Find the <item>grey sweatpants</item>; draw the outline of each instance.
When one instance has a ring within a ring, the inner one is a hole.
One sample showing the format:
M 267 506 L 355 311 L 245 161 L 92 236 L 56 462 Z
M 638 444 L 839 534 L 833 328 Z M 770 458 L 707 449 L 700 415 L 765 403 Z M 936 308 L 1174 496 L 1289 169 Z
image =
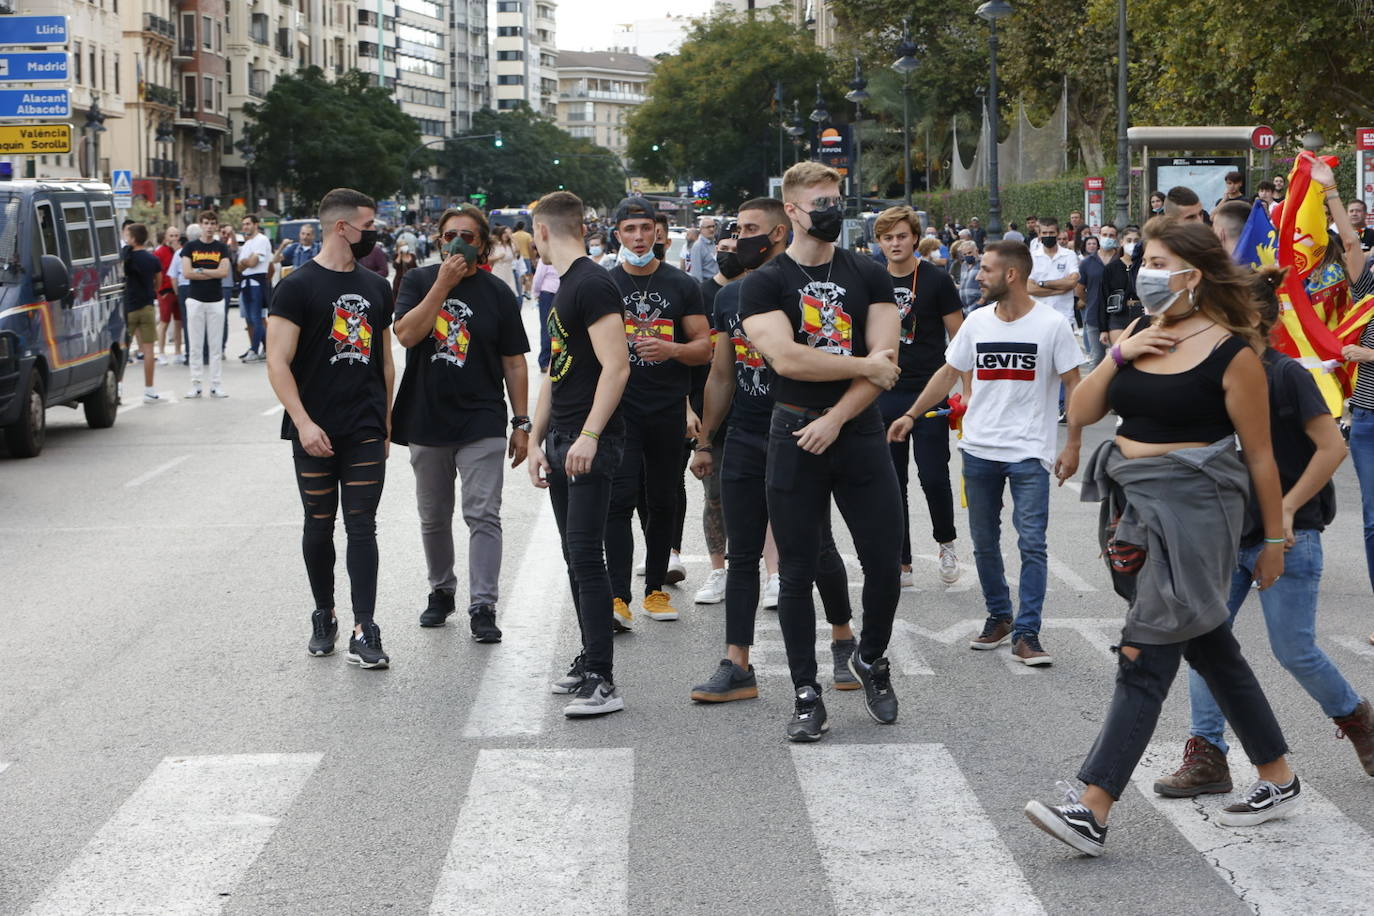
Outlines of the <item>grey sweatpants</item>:
M 455 505 L 455 478 L 461 478 L 462 513 L 469 530 L 468 554 L 470 606 L 497 603 L 502 551 L 502 534 L 500 514 L 506 439 L 494 436 L 455 446 L 437 446 L 409 445 L 410 458 L 415 477 L 418 510 L 430 589 L 456 591 L 455 556 L 452 524 Z

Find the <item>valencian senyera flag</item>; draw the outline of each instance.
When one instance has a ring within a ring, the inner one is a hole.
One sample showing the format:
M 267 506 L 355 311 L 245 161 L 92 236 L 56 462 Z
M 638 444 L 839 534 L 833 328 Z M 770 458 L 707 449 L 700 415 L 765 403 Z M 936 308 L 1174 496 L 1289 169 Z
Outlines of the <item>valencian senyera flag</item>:
M 1326 261 L 1328 245 L 1341 243 L 1330 238 L 1323 190 L 1311 177 L 1311 166 L 1316 157 L 1305 151 L 1299 155 L 1288 178 L 1288 198 L 1276 209 L 1277 225 L 1273 236 L 1277 244 L 1267 245 L 1260 239 L 1268 219 L 1261 204 L 1254 208 L 1237 249 L 1237 258 L 1246 263 L 1275 263 L 1289 270 L 1280 298 L 1282 306 L 1280 321 L 1271 334 L 1273 346 L 1301 362 L 1312 373 L 1333 415 L 1339 417 L 1355 383 L 1355 366 L 1341 359 L 1342 346 L 1356 342 L 1374 311 L 1374 296 L 1352 305 L 1350 298 L 1350 282 L 1341 259 Z M 1330 157 L 1325 161 L 1334 166 L 1336 161 Z

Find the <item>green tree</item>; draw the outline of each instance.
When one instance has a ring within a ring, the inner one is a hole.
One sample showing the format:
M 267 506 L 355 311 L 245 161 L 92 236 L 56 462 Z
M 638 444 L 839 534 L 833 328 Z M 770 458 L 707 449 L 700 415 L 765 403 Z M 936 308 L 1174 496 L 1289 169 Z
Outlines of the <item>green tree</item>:
M 625 196 L 625 173 L 613 152 L 584 138 L 577 138 L 523 105 L 516 109 L 500 112 L 484 109 L 474 115 L 471 135 L 501 134 L 502 146 L 496 147 L 492 138 L 451 140 L 434 158 L 444 173 L 443 185 L 449 192 L 462 196 L 485 191 L 489 207 L 524 207 L 545 193 L 560 189 L 571 190 L 591 206 L 607 208 Z
M 251 120 L 247 133 L 256 150 L 255 173 L 293 191 L 297 210 L 314 208 L 327 191 L 339 186 L 351 187 L 375 197 L 387 197 L 408 182 L 407 160 L 420 141 L 419 124 L 394 103 L 391 90 L 371 85 L 368 75 L 353 69 L 331 82 L 319 67 L 312 67 L 278 78 L 262 102 L 245 105 L 245 112 Z
M 628 118 L 629 154 L 640 172 L 654 181 L 711 180 L 713 202 L 729 205 L 766 191 L 767 176 L 778 174 L 779 122 L 791 113 L 775 110 L 775 84 L 781 82 L 786 100 L 800 99 L 803 119 L 811 107 L 819 80 L 829 111 L 844 111 L 841 83 L 834 78 L 831 61 L 817 48 L 810 33 L 771 15 L 756 14 L 752 17 L 724 16 L 696 21 L 676 54 L 662 58 L 648 86 L 649 99 Z M 792 162 L 791 150 L 784 141 L 784 165 Z

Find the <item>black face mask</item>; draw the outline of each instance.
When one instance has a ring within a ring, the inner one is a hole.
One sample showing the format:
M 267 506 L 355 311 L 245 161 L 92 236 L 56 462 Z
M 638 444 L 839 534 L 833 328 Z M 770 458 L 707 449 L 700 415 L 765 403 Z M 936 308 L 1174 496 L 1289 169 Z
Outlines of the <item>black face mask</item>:
M 1041 238 L 1042 246 L 1047 249 L 1051 249 L 1057 247 L 1058 241 L 1056 236 L 1043 236 Z
M 353 259 L 359 260 L 367 256 L 375 249 L 379 234 L 378 230 L 372 229 L 360 230 L 360 240 L 349 244 Z
M 742 269 L 751 270 L 756 268 L 763 264 L 766 257 L 773 245 L 767 233 L 754 236 L 737 238 L 735 255 Z
M 665 245 L 662 243 L 655 243 L 652 247 L 654 257 L 659 260 L 664 260 L 665 256 Z
M 731 251 L 727 252 L 719 253 L 717 257 L 717 264 L 719 273 L 727 279 L 733 279 L 743 273 L 745 269 L 740 263 L 736 252 Z
M 810 235 L 824 242 L 832 243 L 837 240 L 841 232 L 843 224 L 843 211 L 839 206 L 810 211 L 811 226 L 807 231 Z

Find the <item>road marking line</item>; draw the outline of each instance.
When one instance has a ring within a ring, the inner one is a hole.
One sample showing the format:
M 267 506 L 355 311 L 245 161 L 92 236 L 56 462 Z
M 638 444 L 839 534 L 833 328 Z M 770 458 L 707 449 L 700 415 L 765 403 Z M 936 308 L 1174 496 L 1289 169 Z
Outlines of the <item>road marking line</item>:
M 241 877 L 259 855 L 279 822 L 320 762 L 321 754 L 266 754 L 166 758 L 110 818 L 28 913 L 32 916 L 120 913 L 213 914 L 221 911 Z
M 1192 799 L 1165 799 L 1151 791 L 1157 775 L 1173 770 L 1182 758 L 1183 744 L 1151 744 L 1132 778 L 1140 792 L 1203 856 L 1222 879 L 1254 912 L 1346 914 L 1369 913 L 1368 891 L 1374 879 L 1374 839 L 1305 781 L 1302 788 L 1301 805 L 1295 816 L 1275 820 L 1253 828 L 1227 828 L 1216 822 L 1215 815 L 1235 797 L 1205 796 Z M 1256 773 L 1239 752 L 1231 759 L 1233 780 L 1240 791 L 1254 781 Z
M 896 620 L 887 653 L 888 660 L 896 672 L 903 676 L 931 676 L 935 674 L 917 648 L 914 631 L 901 620 Z M 750 652 L 750 662 L 758 677 L 791 677 L 786 661 L 785 643 L 780 636 L 757 638 Z M 831 633 L 830 624 L 820 620 L 817 626 L 818 644 L 817 651 L 818 669 L 823 672 L 831 671 L 829 649 Z
M 12 765 L 11 762 L 5 761 L 0 761 L 0 773 L 2 773 L 6 770 Z
M 190 454 L 180 456 L 162 464 L 126 483 L 124 487 L 129 488 L 136 487 L 179 465 L 190 458 Z
M 302 525 L 299 520 L 290 521 L 251 523 L 204 523 L 192 522 L 177 524 L 140 523 L 137 527 L 141 530 L 185 530 L 236 529 L 297 528 Z M 129 528 L 128 523 L 119 525 L 89 526 L 39 526 L 6 528 L 7 532 L 22 533 L 87 533 L 116 531 L 127 532 Z
M 792 757 L 837 912 L 844 913 L 893 914 L 950 912 L 958 913 L 1040 914 L 1044 911 L 1004 842 L 990 821 L 950 752 L 941 744 L 831 745 L 820 747 L 791 747 Z M 882 816 L 865 818 L 861 828 L 854 823 L 854 811 L 884 812 Z
M 464 730 L 464 737 L 475 738 L 540 734 L 550 695 L 549 691 L 564 612 L 570 601 L 563 587 L 566 582 L 560 541 L 550 501 L 543 499 L 510 596 L 502 599 L 500 624 L 505 635 L 499 652 L 491 652 Z
M 1077 495 L 1081 495 L 1081 482 L 1075 481 L 1065 481 L 1063 486 L 1071 490 Z
M 1047 554 L 1048 566 L 1051 573 L 1077 591 L 1082 592 L 1094 592 L 1098 591 L 1097 587 L 1091 584 L 1077 574 L 1074 570 L 1051 554 Z
M 270 408 L 261 412 L 259 416 L 272 416 L 281 412 L 285 409 L 282 404 L 277 404 Z
M 1335 642 L 1355 654 L 1367 658 L 1374 658 L 1374 645 L 1364 638 L 1351 636 L 1340 636 L 1334 638 Z
M 436 915 L 508 913 L 524 916 L 586 912 L 617 914 L 628 913 L 629 834 L 633 799 L 634 752 L 628 748 L 587 749 L 480 750 L 429 913 Z M 597 837 L 591 847 L 575 838 Z

